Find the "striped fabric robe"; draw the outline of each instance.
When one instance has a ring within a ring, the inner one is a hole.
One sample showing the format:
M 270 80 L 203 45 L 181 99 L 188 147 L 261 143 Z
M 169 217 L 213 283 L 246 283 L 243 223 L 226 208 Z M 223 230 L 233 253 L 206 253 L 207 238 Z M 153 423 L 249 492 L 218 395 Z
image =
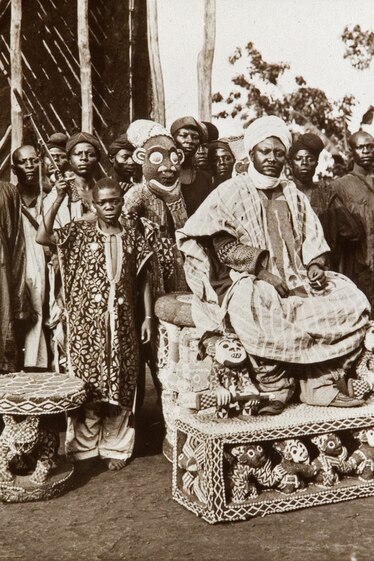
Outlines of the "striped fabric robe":
M 313 290 L 309 285 L 306 266 L 312 261 L 327 252 L 329 248 L 324 238 L 321 225 L 308 200 L 291 181 L 282 180 L 281 188 L 289 210 L 289 227 L 293 234 L 295 253 L 292 260 L 296 267 L 294 278 L 287 278 L 288 289 L 303 287 L 307 295 L 281 298 L 274 287 L 252 275 L 231 270 L 230 275 L 232 282 L 220 304 L 211 282 L 214 272 L 206 240 L 218 232 L 227 232 L 243 244 L 269 251 L 268 271 L 279 276 L 269 234 L 263 197 L 247 175 L 241 175 L 227 181 L 221 185 L 211 194 L 177 234 L 178 247 L 185 256 L 186 279 L 194 295 L 192 310 L 193 318 L 201 334 L 207 331 L 223 331 L 228 318 L 248 353 L 262 358 L 291 363 L 312 364 L 343 356 L 359 348 L 363 340 L 369 317 L 370 306 L 365 296 L 349 279 L 337 273 L 327 272 L 328 285 L 322 290 Z M 285 261 L 290 262 L 289 256 L 285 255 Z M 284 243 L 284 253 L 288 249 Z

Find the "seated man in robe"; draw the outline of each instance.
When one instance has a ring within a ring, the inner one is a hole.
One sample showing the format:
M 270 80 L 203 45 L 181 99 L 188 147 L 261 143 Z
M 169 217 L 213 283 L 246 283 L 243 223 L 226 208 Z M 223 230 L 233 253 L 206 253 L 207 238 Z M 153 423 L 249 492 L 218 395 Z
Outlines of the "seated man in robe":
M 261 392 L 273 394 L 273 400 L 260 413 L 279 414 L 293 397 L 298 380 L 301 401 L 311 405 L 347 407 L 361 405 L 363 401 L 355 398 L 352 384 L 346 383 L 346 376 L 360 353 L 369 318 L 370 306 L 364 294 L 348 279 L 340 274 L 326 270 L 326 258 L 329 248 L 323 236 L 322 227 L 306 196 L 298 190 L 293 182 L 281 175 L 292 137 L 285 123 L 276 116 L 267 116 L 256 120 L 247 128 L 244 140 L 250 163 L 247 173 L 227 181 L 212 192 L 196 212 L 177 233 L 178 246 L 185 256 L 185 269 L 187 281 L 194 294 L 192 309 L 194 321 L 201 334 L 235 332 L 249 356 L 253 378 Z

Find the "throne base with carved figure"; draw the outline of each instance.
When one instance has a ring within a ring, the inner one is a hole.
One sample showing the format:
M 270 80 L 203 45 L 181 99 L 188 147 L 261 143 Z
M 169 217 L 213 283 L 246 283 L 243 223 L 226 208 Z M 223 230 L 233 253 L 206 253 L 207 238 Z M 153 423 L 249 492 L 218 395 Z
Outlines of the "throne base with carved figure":
M 173 461 L 172 490 L 173 499 L 195 514 L 210 523 L 243 520 L 254 517 L 374 495 L 374 461 L 367 478 L 358 469 L 342 474 L 327 473 L 324 485 L 317 476 L 303 483 L 296 476 L 283 477 L 279 456 L 272 457 L 271 469 L 275 478 L 271 485 L 256 482 L 249 477 L 244 481 L 232 451 L 233 447 L 251 448 L 254 444 L 273 453 L 277 443 L 298 438 L 310 452 L 314 462 L 319 454 L 313 441 L 330 433 L 339 437 L 350 457 L 358 454 L 357 431 L 374 430 L 374 402 L 372 398 L 364 406 L 351 408 L 317 407 L 299 403 L 290 405 L 280 414 L 274 416 L 250 414 L 246 417 L 218 418 L 213 392 L 209 392 L 209 375 L 213 359 L 209 355 L 202 361 L 197 359 L 199 339 L 191 314 L 192 294 L 173 293 L 162 297 L 156 303 L 155 312 L 159 319 L 159 375 L 162 386 L 162 404 L 166 430 L 163 452 L 167 459 Z M 357 366 L 357 377 L 374 388 L 374 356 L 367 350 L 363 354 Z
M 58 456 L 59 440 L 59 433 L 53 426 L 53 416 L 78 408 L 87 399 L 83 381 L 64 374 L 22 372 L 0 376 L 0 412 L 3 416 L 4 428 L 0 436 L 0 500 L 4 502 L 26 502 L 50 499 L 59 496 L 69 488 L 74 471 L 72 463 L 64 456 Z
M 178 416 L 184 409 L 179 400 L 179 396 L 191 392 L 196 393 L 208 390 L 208 380 L 211 364 L 211 357 L 201 360 L 197 359 L 199 338 L 191 314 L 191 308 L 192 294 L 174 292 L 161 297 L 157 301 L 155 307 L 155 313 L 158 319 L 159 329 L 158 362 L 158 374 L 162 387 L 161 400 L 166 432 L 163 444 L 163 454 L 171 463 L 173 456 L 173 444 L 176 430 L 175 423 Z

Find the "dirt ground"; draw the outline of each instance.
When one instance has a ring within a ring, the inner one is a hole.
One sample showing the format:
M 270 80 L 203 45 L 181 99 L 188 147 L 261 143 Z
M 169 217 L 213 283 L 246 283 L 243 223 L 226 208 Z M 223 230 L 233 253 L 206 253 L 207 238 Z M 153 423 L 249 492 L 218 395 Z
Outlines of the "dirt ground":
M 1 504 L 0 560 L 13 561 L 120 561 L 300 561 L 357 561 L 372 560 L 374 497 L 247 520 L 249 521 L 211 525 L 171 500 L 171 482 L 172 466 L 161 453 L 163 434 L 162 414 L 156 400 L 156 394 L 151 381 L 147 380 L 146 398 L 138 423 L 137 455 L 124 470 L 117 473 L 107 472 L 100 465 L 89 474 L 78 476 L 72 489 L 60 497 L 49 501 L 20 504 Z

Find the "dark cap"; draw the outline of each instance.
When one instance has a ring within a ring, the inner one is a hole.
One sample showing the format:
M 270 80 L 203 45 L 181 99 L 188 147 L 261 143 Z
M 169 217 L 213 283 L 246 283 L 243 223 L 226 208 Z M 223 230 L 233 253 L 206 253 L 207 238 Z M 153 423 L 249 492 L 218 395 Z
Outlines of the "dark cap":
M 199 123 L 194 117 L 190 116 L 186 116 L 178 119 L 173 122 L 170 128 L 170 133 L 174 136 L 180 128 L 192 128 L 198 132 L 202 142 L 204 139 L 204 133 Z
M 309 151 L 318 158 L 320 153 L 324 148 L 324 144 L 320 137 L 313 133 L 307 133 L 299 136 L 296 141 L 293 142 L 289 151 L 289 157 L 291 158 L 300 150 L 307 150 Z
M 101 155 L 101 149 L 100 144 L 97 138 L 91 134 L 87 132 L 78 132 L 70 137 L 67 142 L 66 147 L 67 155 L 69 156 L 71 151 L 77 144 L 82 143 L 88 143 L 92 145 L 96 152 L 98 160 L 100 159 Z
M 114 156 L 122 149 L 128 150 L 132 152 L 136 149 L 135 148 L 129 141 L 125 132 L 119 136 L 109 145 L 108 150 L 108 155 L 110 156 Z

